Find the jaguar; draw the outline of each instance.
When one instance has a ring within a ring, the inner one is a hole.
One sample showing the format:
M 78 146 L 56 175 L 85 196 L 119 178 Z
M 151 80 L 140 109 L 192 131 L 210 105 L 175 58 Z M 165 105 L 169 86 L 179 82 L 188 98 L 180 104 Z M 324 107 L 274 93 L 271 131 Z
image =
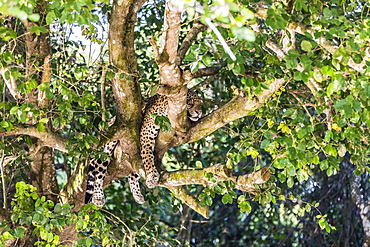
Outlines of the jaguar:
M 168 117 L 168 96 L 157 94 L 144 101 L 143 113 L 143 118 L 140 130 L 140 137 L 141 157 L 146 175 L 146 184 L 148 188 L 153 188 L 159 183 L 160 175 L 154 163 L 154 149 L 156 139 L 160 130 L 160 126 L 154 123 L 156 116 Z M 102 207 L 105 203 L 105 199 L 103 191 L 103 183 L 108 166 L 111 162 L 112 158 L 109 158 L 103 162 L 101 159 L 91 159 L 90 161 L 87 179 L 87 186 L 86 190 L 85 203 L 92 203 L 100 207 Z M 193 90 L 188 90 L 187 97 L 187 101 L 186 105 L 188 118 L 194 122 L 200 119 L 202 114 L 200 97 Z M 131 192 L 136 202 L 141 204 L 144 203 L 144 198 L 140 190 L 139 182 L 140 176 L 137 172 L 132 172 L 128 177 L 129 184 Z M 118 144 L 118 141 L 113 141 L 106 144 L 103 151 L 109 155 L 107 156 L 113 156 L 115 148 Z

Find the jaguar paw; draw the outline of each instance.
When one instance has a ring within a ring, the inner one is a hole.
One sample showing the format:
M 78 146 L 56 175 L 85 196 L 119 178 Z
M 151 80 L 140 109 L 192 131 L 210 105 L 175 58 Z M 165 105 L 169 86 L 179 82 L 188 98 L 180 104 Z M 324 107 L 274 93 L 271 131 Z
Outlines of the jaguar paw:
M 143 204 L 145 201 L 143 196 L 140 190 L 140 182 L 139 184 L 140 175 L 134 172 L 128 176 L 128 177 L 130 189 L 133 197 L 135 201 L 139 204 Z
M 147 176 L 146 183 L 147 187 L 152 189 L 153 188 L 158 184 L 159 180 L 160 177 L 158 172 L 157 171 L 152 173 L 151 173 Z
M 92 195 L 91 203 L 95 204 L 98 207 L 103 207 L 105 203 L 105 199 L 104 194 L 96 193 L 94 193 L 93 197 Z

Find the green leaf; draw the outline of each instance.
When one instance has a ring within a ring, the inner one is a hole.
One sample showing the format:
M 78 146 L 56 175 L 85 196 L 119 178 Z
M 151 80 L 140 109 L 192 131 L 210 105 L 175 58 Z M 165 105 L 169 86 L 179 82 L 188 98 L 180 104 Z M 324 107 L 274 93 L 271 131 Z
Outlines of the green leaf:
M 227 194 L 223 195 L 222 199 L 222 203 L 225 204 L 232 204 L 233 200 L 230 194 Z
M 48 123 L 49 119 L 45 118 L 43 118 L 39 120 L 39 122 L 44 124 Z
M 336 102 L 334 106 L 336 110 L 345 109 L 345 107 L 349 105 L 349 104 L 346 99 L 343 99 L 341 100 L 337 102 Z
M 327 16 L 327 18 L 332 16 L 332 13 L 330 9 L 326 8 L 324 8 L 323 13 L 326 18 Z
M 318 163 L 319 165 L 319 156 L 317 155 L 315 155 L 312 160 L 312 163 L 317 165 Z
M 226 163 L 226 167 L 230 169 L 233 169 L 234 165 L 233 160 L 229 158 L 228 158 Z
M 329 76 L 333 77 L 334 75 L 334 71 L 332 67 L 328 66 L 323 66 L 321 69 L 321 73 L 322 73 Z
M 211 206 L 213 203 L 213 201 L 211 197 L 209 196 L 207 197 L 206 198 L 206 205 Z
M 268 9 L 267 14 L 266 23 L 269 27 L 270 26 L 275 29 L 285 29 L 286 25 L 287 25 L 287 21 L 284 19 L 280 13 L 276 13 L 274 9 Z
M 47 242 L 52 242 L 54 240 L 54 236 L 52 232 L 49 232 L 47 235 L 47 240 L 46 238 Z
M 250 10 L 246 8 L 242 8 L 240 11 L 243 16 L 247 19 L 254 19 L 255 17 L 254 13 Z
M 34 25 L 36 26 L 33 26 L 30 28 L 30 32 L 33 33 L 37 34 L 35 35 L 40 35 L 41 32 L 38 26 Z
M 249 201 L 243 201 L 239 203 L 238 207 L 239 207 L 241 212 L 245 212 L 250 213 L 252 210 L 252 208 Z
M 40 121 L 37 125 L 37 128 L 38 132 L 43 132 L 45 128 L 45 125 L 42 123 Z
M 306 204 L 305 209 L 306 212 L 310 212 L 311 210 L 311 205 L 310 204 Z
M 7 131 L 13 130 L 14 128 L 13 124 L 10 122 L 5 121 L 1 121 L 0 124 L 1 127 Z
M 93 240 L 90 238 L 86 238 L 86 242 L 82 244 L 85 244 L 87 246 L 91 246 L 93 244 Z
M 25 230 L 26 232 L 26 228 L 19 226 L 15 228 L 14 231 L 14 237 L 19 238 L 23 237 L 24 235 Z
M 319 223 L 320 228 L 323 229 L 326 227 L 327 223 L 324 218 L 320 218 Z
M 203 60 L 204 65 L 209 66 L 210 66 L 212 62 L 212 58 L 208 55 L 204 55 L 202 58 L 202 62 Z
M 215 193 L 220 194 L 221 194 L 223 190 L 222 189 L 220 186 L 215 186 L 214 189 Z
M 364 85 L 364 92 L 367 97 L 370 97 L 370 85 L 369 84 L 365 84 L 367 85 Z
M 296 170 L 294 166 L 292 165 L 291 165 L 286 168 L 287 170 L 287 175 L 290 176 L 295 176 L 296 174 Z
M 331 232 L 331 228 L 328 223 L 325 227 L 326 232 L 329 233 Z
M 45 96 L 49 99 L 51 99 L 55 96 L 54 95 L 50 89 L 49 87 L 45 92 Z
M 320 164 L 320 168 L 322 171 L 328 169 L 329 165 L 328 166 L 328 161 L 327 160 L 323 160 Z
M 46 23 L 49 25 L 53 23 L 55 21 L 56 17 L 54 10 L 52 10 L 48 12 L 46 16 Z
M 274 167 L 278 169 L 282 169 L 286 167 L 289 163 L 290 165 L 290 161 L 286 158 L 279 158 L 277 159 L 276 159 L 274 163 Z
M 329 177 L 333 175 L 335 170 L 332 166 L 329 166 L 327 170 L 326 171 L 327 176 Z
M 26 84 L 26 89 L 29 93 L 32 92 L 32 91 L 35 87 L 36 89 L 38 85 L 36 81 L 34 80 L 29 80 L 31 81 L 27 81 Z
M 335 148 L 331 145 L 327 145 L 325 149 L 328 154 L 335 157 L 337 156 L 337 152 L 336 148 Z
M 318 82 L 322 82 L 323 80 L 323 76 L 320 71 L 314 71 L 313 74 L 314 79 Z
M 14 62 L 15 60 L 14 56 L 9 52 L 4 52 L 2 55 L 3 60 L 8 64 Z M 9 73 L 11 72 L 7 71 L 6 72 L 6 77 L 9 81 L 10 77 L 10 74 Z
M 24 111 L 22 111 L 18 116 L 21 123 L 26 123 L 24 122 L 28 121 L 27 113 Z
M 312 49 L 312 45 L 309 41 L 305 40 L 304 39 L 301 43 L 301 47 L 303 51 L 310 52 Z
M 267 148 L 270 143 L 270 140 L 266 139 L 262 141 L 260 147 L 262 149 L 263 149 Z
M 288 177 L 287 182 L 287 186 L 290 188 L 292 188 L 294 184 L 294 181 L 292 177 Z
M 2 237 L 4 240 L 11 239 L 17 239 L 11 234 L 9 233 L 11 232 L 5 231 L 2 233 Z

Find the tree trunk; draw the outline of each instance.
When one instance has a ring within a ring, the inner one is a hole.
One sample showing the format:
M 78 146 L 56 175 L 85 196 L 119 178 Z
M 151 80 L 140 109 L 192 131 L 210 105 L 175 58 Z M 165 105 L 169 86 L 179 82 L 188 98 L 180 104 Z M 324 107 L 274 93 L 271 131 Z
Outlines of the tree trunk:
M 364 232 L 363 239 L 363 247 L 369 247 L 370 245 L 370 205 L 369 201 L 365 200 L 364 199 L 362 193 L 361 195 L 360 186 L 360 176 L 357 176 L 353 174 L 351 178 L 351 193 L 352 199 L 355 204 L 356 205 L 360 215 Z

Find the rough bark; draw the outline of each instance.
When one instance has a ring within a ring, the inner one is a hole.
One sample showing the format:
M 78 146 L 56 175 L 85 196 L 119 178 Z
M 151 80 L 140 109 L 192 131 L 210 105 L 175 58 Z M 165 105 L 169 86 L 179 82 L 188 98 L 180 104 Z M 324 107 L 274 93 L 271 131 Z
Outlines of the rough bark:
M 367 200 L 365 200 L 360 190 L 360 177 L 353 174 L 351 178 L 351 192 L 352 200 L 355 204 L 358 210 L 361 219 L 364 232 L 363 239 L 363 247 L 369 247 L 370 245 L 370 202 Z
M 40 196 L 44 195 L 50 200 L 51 200 L 55 203 L 57 202 L 59 190 L 56 178 L 56 172 L 54 162 L 53 150 L 49 147 L 41 146 L 36 142 L 36 143 L 30 146 L 30 153 L 34 154 L 32 155 L 34 160 L 31 164 L 30 169 L 30 177 L 32 185 L 38 188 L 38 193 Z
M 137 68 L 135 56 L 134 43 L 134 29 L 136 22 L 137 14 L 145 0 L 135 1 L 116 1 L 113 2 L 113 6 L 109 30 L 109 40 L 110 62 L 118 71 L 112 81 L 112 86 L 115 97 L 117 108 L 117 121 L 121 126 L 115 137 L 119 137 L 122 154 L 119 162 L 110 167 L 118 172 L 115 173 L 120 177 L 119 171 L 126 170 L 128 166 L 138 170 L 142 170 L 140 159 L 139 129 L 141 118 L 141 95 L 137 72 Z
M 41 138 L 39 139 L 33 138 L 33 144 L 29 146 L 29 153 L 32 159 L 30 163 L 30 178 L 32 185 L 37 188 L 37 193 L 56 203 L 58 199 L 59 190 L 56 178 L 53 151 L 49 146 L 60 149 L 65 150 L 64 141 L 57 135 L 48 131 L 44 132 L 39 132 L 32 126 L 28 128 L 17 127 L 13 130 L 8 132 L 1 132 L 0 136 L 19 135 L 25 134 Z M 41 15 L 40 22 L 32 22 L 25 20 L 22 21 L 24 26 L 23 32 L 24 38 L 24 49 L 22 49 L 25 53 L 21 54 L 24 58 L 25 64 L 24 68 L 25 80 L 31 79 L 36 80 L 37 84 L 45 83 L 50 81 L 51 72 L 50 67 L 50 60 L 51 54 L 49 32 L 43 33 L 39 35 L 29 32 L 34 25 L 48 27 L 45 23 L 45 6 L 49 3 L 46 1 L 38 1 L 34 11 Z M 46 98 L 44 93 L 39 92 L 35 89 L 31 92 L 24 95 L 20 94 L 17 88 L 15 79 L 10 76 L 9 81 L 5 76 L 7 68 L 3 68 L 1 72 L 4 80 L 10 91 L 13 98 L 27 104 L 32 104 L 35 109 L 47 109 L 49 105 L 49 99 Z M 30 232 L 17 243 L 17 246 L 32 246 L 36 240 L 36 236 L 32 236 Z M 32 124 L 32 118 L 29 124 Z

